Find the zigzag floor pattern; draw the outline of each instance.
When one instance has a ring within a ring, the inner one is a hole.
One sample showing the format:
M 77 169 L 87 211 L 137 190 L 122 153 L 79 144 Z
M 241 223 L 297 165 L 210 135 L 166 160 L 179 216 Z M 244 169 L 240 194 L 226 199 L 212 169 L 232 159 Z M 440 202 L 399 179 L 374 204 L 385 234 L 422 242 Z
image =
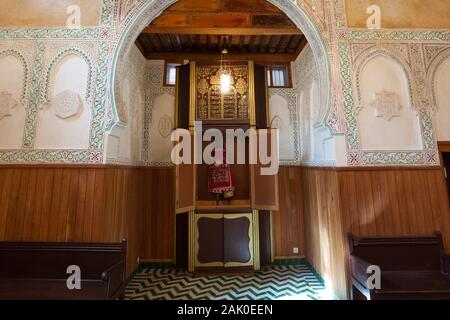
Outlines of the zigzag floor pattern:
M 193 275 L 181 270 L 169 269 L 147 269 L 135 275 L 125 290 L 125 300 L 277 300 L 313 300 L 334 298 L 326 295 L 326 291 L 320 280 L 312 270 L 306 265 L 296 266 L 274 266 L 249 275 Z

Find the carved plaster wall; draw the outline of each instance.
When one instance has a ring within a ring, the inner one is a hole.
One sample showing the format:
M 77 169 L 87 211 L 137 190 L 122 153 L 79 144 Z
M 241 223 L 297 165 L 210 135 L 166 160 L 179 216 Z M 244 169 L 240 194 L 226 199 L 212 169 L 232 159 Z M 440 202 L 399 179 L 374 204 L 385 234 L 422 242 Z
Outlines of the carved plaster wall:
M 429 88 L 432 94 L 432 98 L 435 111 L 433 119 L 436 132 L 436 137 L 438 141 L 450 141 L 450 66 L 450 47 L 448 49 L 441 51 L 437 57 L 434 60 L 430 68 L 429 77 Z
M 175 126 L 175 87 L 163 86 L 164 68 L 164 61 L 153 61 L 148 62 L 146 73 L 146 90 L 145 99 L 144 128 L 143 151 L 143 159 L 146 164 L 150 166 L 171 166 L 171 152 L 173 145 L 171 141 L 171 134 Z
M 450 48 L 450 34 L 448 30 L 396 29 L 369 30 L 364 28 L 348 28 L 344 0 L 269 0 L 275 5 L 282 9 L 305 33 L 310 43 L 314 58 L 319 69 L 318 86 L 321 90 L 319 99 L 321 107 L 325 106 L 324 126 L 331 129 L 335 141 L 345 140 L 346 165 L 358 166 L 387 165 L 436 165 L 439 161 L 436 141 L 437 119 L 446 115 L 436 98 L 438 94 L 433 83 L 439 77 L 436 66 L 443 52 Z M 15 124 L 13 130 L 17 140 L 14 146 L 0 146 L 0 163 L 36 162 L 100 163 L 105 159 L 105 137 L 118 122 L 115 90 L 110 89 L 122 80 L 123 70 L 136 35 L 156 16 L 176 0 L 133 1 L 103 0 L 98 26 L 69 29 L 61 27 L 5 28 L 0 29 L 0 51 L 14 49 L 22 52 L 27 66 L 21 89 L 26 88 L 19 99 L 25 111 L 24 124 Z M 359 67 L 357 57 L 369 48 L 382 48 L 402 61 L 402 66 L 407 66 L 406 71 L 411 97 L 411 105 L 417 114 L 422 146 L 421 150 L 366 150 L 361 142 L 361 125 L 358 117 L 359 99 L 355 89 L 355 74 Z M 48 89 L 53 86 L 49 80 L 48 70 L 53 61 L 58 61 L 57 54 L 75 51 L 84 52 L 91 62 L 90 82 L 85 99 L 91 110 L 88 147 L 81 149 L 60 149 L 53 146 L 49 149 L 37 149 L 36 143 L 41 115 L 39 109 L 47 100 Z M 299 101 L 300 131 L 305 130 L 301 123 L 304 116 Z M 145 155 L 146 145 L 143 141 L 141 155 Z M 11 117 L 6 115 L 0 122 L 10 121 Z M 337 156 L 341 157 L 342 151 L 340 147 L 336 149 Z M 300 143 L 302 154 L 308 148 Z M 300 102 L 301 91 L 297 91 L 297 98 Z M 327 165 L 326 161 L 318 165 Z M 313 136 L 312 130 L 307 130 Z
M 300 161 L 299 124 L 297 104 L 297 98 L 295 90 L 291 89 L 269 89 L 269 110 L 271 127 L 279 129 L 279 138 L 280 160 L 282 164 L 291 165 L 298 165 Z
M 23 130 L 19 130 L 24 127 L 26 115 L 24 104 L 27 100 L 24 95 L 27 84 L 27 65 L 26 61 L 21 59 L 20 51 L 2 51 L 0 47 L 0 70 L 3 70 L 0 74 L 0 148 L 7 149 L 17 149 L 22 147 Z
M 366 150 L 422 150 L 422 144 L 420 124 L 418 116 L 411 103 L 409 81 L 401 65 L 395 60 L 385 55 L 381 54 L 370 57 L 365 63 L 358 75 L 358 94 L 361 98 L 360 105 L 361 110 L 357 112 L 358 118 L 358 125 L 360 137 L 361 149 Z
M 298 96 L 297 103 L 297 109 L 300 116 L 300 127 L 299 138 L 301 146 L 301 164 L 316 166 L 336 166 L 336 151 L 333 137 L 328 126 L 326 125 L 327 117 L 327 111 L 320 99 L 320 88 L 318 74 L 318 69 L 311 48 L 307 45 L 297 59 L 294 65 L 295 74 L 294 79 L 294 86 Z
M 46 93 L 47 102 L 43 103 L 40 107 L 36 132 L 36 138 L 35 145 L 36 149 L 88 149 L 89 145 L 89 136 L 91 117 L 91 107 L 87 101 L 89 88 L 89 64 L 81 57 L 75 54 L 69 54 L 60 59 L 52 68 L 49 75 L 48 93 Z
M 144 112 L 146 80 L 145 78 L 147 62 L 137 47 L 134 46 L 130 52 L 126 67 L 128 71 L 120 83 L 121 100 L 116 102 L 123 111 L 123 118 L 128 121 L 116 124 L 108 135 L 107 140 L 107 162 L 112 163 L 137 165 L 142 164 L 143 119 Z

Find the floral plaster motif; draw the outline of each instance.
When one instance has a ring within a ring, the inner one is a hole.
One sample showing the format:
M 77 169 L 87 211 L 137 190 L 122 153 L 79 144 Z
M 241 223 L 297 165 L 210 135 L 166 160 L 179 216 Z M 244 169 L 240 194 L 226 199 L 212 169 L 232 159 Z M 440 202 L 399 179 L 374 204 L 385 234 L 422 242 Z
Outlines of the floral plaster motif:
M 76 115 L 80 109 L 82 104 L 81 99 L 79 94 L 70 90 L 66 90 L 56 95 L 54 99 L 53 98 L 52 107 L 56 115 L 57 116 L 63 119 L 66 119 Z
M 401 105 L 400 105 L 397 93 L 384 90 L 379 92 L 375 93 L 375 98 L 372 103 L 372 107 L 375 108 L 377 117 L 383 118 L 389 122 L 393 117 L 399 117 L 400 113 Z

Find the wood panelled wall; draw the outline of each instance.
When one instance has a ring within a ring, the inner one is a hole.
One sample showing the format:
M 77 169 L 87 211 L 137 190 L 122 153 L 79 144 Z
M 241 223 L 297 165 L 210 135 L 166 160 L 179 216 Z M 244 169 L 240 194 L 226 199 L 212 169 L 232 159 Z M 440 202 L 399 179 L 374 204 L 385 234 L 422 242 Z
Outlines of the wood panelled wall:
M 379 168 L 357 169 L 331 169 L 303 168 L 303 183 L 305 191 L 305 218 L 306 254 L 308 260 L 325 279 L 331 282 L 332 287 L 341 298 L 347 297 L 347 252 L 346 233 L 351 232 L 359 236 L 390 235 L 396 236 L 411 235 L 430 235 L 437 230 L 442 231 L 446 252 L 450 254 L 450 216 L 449 201 L 443 173 L 440 168 Z
M 306 257 L 309 262 L 322 277 L 329 288 L 341 298 L 346 298 L 346 267 L 344 261 L 345 257 L 344 232 L 341 219 L 340 210 L 340 204 L 338 182 L 338 172 L 334 170 L 314 168 L 302 168 L 302 180 L 304 188 L 305 214 Z
M 144 228 L 145 232 L 142 238 L 142 253 L 141 257 L 145 259 L 161 261 L 174 261 L 175 221 L 175 187 L 174 183 L 175 179 L 175 171 L 171 168 L 155 168 L 151 170 L 145 170 L 145 179 L 144 194 L 145 212 Z
M 279 171 L 280 210 L 273 213 L 274 255 L 279 258 L 305 256 L 341 298 L 347 297 L 347 252 L 346 233 L 351 232 L 360 236 L 383 235 L 428 235 L 437 229 L 443 233 L 446 250 L 450 254 L 450 211 L 445 181 L 441 168 L 392 168 L 338 169 L 283 167 Z M 138 258 L 147 260 L 172 261 L 174 249 L 174 170 L 170 168 L 137 168 L 102 166 L 94 167 L 38 166 L 1 166 L 0 171 L 0 241 L 118 242 L 124 237 L 128 237 L 128 254 L 127 269 L 130 273 L 137 264 Z M 299 256 L 293 254 L 293 247 L 299 247 Z
M 137 259 L 163 259 L 171 257 L 173 248 L 173 210 L 171 198 L 173 186 L 173 169 L 129 168 L 119 167 L 8 166 L 2 166 L 0 170 L 0 241 L 86 242 L 119 242 L 124 237 L 128 238 L 127 271 L 131 272 L 137 264 Z M 166 197 L 169 201 L 160 201 Z
M 273 232 L 274 242 L 273 240 L 274 258 L 295 258 L 304 257 L 305 253 L 305 244 L 303 196 L 302 174 L 301 167 L 280 167 L 279 174 L 279 210 L 272 213 Z M 299 254 L 297 255 L 292 252 L 294 247 L 299 248 Z

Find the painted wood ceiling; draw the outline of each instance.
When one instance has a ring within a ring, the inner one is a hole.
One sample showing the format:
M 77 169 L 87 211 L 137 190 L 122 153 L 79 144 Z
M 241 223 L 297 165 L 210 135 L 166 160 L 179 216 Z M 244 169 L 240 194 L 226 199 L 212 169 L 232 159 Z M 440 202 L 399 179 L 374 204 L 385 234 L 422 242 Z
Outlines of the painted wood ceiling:
M 244 59 L 283 61 L 294 61 L 307 42 L 302 33 L 284 13 L 264 0 L 226 0 L 216 1 L 182 0 L 167 10 L 146 28 L 137 39 L 136 44 L 147 59 L 189 59 L 193 57 L 220 58 L 220 52 L 224 47 L 231 53 L 227 56 L 232 59 Z

